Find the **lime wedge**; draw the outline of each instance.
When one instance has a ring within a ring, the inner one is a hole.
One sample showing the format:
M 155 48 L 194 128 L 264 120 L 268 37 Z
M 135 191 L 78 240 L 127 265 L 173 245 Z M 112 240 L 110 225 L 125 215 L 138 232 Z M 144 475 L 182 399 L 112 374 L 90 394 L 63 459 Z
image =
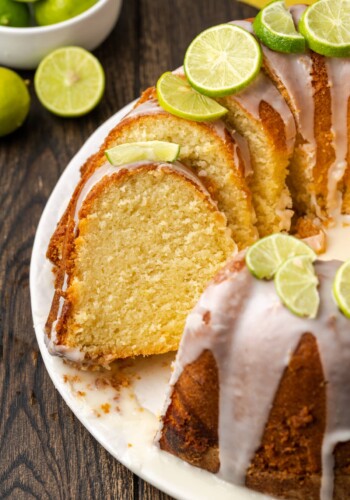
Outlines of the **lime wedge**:
M 310 247 L 296 238 L 285 234 L 278 233 L 261 239 L 251 246 L 246 255 L 246 263 L 248 268 L 253 275 L 260 279 L 271 279 L 282 264 L 289 258 L 301 255 L 307 255 L 313 262 L 316 258 L 316 255 Z
M 346 317 L 350 318 L 350 261 L 346 261 L 337 271 L 333 285 L 333 293 L 336 301 L 340 309 Z
M 252 35 L 240 27 L 230 24 L 222 24 L 205 30 L 194 39 L 188 48 L 185 56 L 184 65 L 185 73 L 191 85 L 197 90 L 205 95 L 217 97 L 233 94 L 246 87 L 259 73 L 262 62 L 262 55 L 260 45 Z
M 315 52 L 325 56 L 334 57 L 346 57 L 350 56 L 350 0 L 320 0 L 307 8 L 302 17 L 299 23 L 299 29 L 306 39 L 309 46 Z
M 139 142 L 123 144 L 116 146 L 115 147 L 105 151 L 107 158 L 112 165 L 119 166 L 144 160 L 172 162 L 178 158 L 180 150 L 180 146 L 178 144 L 161 141 L 150 141 L 146 142 Z
M 55 50 L 43 59 L 38 68 L 35 75 L 35 88 L 37 95 L 43 106 L 53 113 L 65 117 L 74 117 L 84 115 L 93 109 L 99 102 L 103 96 L 105 85 L 105 77 L 103 69 L 98 60 L 90 52 L 78 47 L 66 47 Z
M 301 255 L 289 259 L 280 266 L 275 276 L 275 285 L 277 293 L 284 304 L 291 312 L 298 316 L 310 318 L 314 318 L 317 316 L 320 300 L 317 288 L 319 283 L 315 271 L 313 264 L 313 259 L 306 255 Z
M 190 84 L 182 77 L 166 72 L 160 78 L 157 83 L 157 94 L 159 103 L 166 111 L 179 117 L 195 121 L 209 121 L 218 119 L 227 113 L 227 109 L 222 106 L 212 99 L 202 95 L 192 88 Z
M 286 9 L 284 0 L 276 0 L 259 12 L 253 23 L 253 27 L 256 34 L 265 45 L 273 50 L 286 53 L 297 53 L 304 52 L 306 47 L 305 38 L 296 30 L 291 13 Z

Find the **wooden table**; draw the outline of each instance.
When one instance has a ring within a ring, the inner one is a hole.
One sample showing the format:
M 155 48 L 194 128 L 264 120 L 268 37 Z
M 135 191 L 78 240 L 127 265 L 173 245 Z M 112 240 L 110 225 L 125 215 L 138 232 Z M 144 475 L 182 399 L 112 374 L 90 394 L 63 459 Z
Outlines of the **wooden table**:
M 0 357 L 0 498 L 23 499 L 163 499 L 170 498 L 135 476 L 106 452 L 91 436 L 74 416 L 55 389 L 47 374 L 39 353 L 32 325 L 29 291 L 29 269 L 32 245 L 37 225 L 47 199 L 68 162 L 94 130 L 112 114 L 139 95 L 142 90 L 154 84 L 162 72 L 181 66 L 186 48 L 195 35 L 207 27 L 233 19 L 253 16 L 255 11 L 232 0 L 124 0 L 121 17 L 112 34 L 95 53 L 106 70 L 107 84 L 105 96 L 101 104 L 88 116 L 78 119 L 62 119 L 54 116 L 41 107 L 33 91 L 33 72 L 25 72 L 21 75 L 30 80 L 32 103 L 29 118 L 21 129 L 0 141 L 0 332 L 1 336 Z

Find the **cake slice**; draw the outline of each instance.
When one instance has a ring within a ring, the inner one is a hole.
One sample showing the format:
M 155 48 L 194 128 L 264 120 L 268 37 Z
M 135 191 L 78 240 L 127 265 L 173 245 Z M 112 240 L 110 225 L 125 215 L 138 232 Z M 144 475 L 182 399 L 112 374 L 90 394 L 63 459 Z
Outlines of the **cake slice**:
M 201 181 L 188 169 L 180 164 L 157 164 L 144 162 L 119 168 L 105 165 L 96 170 L 84 187 L 76 201 L 74 211 L 68 214 L 67 231 L 56 281 L 56 291 L 46 329 L 48 346 L 51 352 L 77 362 L 106 365 L 114 359 L 132 356 L 162 353 L 177 349 L 186 317 L 208 282 L 235 249 L 226 218 L 218 209 Z
M 50 243 L 47 255 L 53 263 L 58 264 L 61 258 L 61 251 L 67 224 L 68 213 L 72 208 L 72 204 L 91 174 L 106 162 L 105 150 L 117 145 L 131 142 L 160 140 L 179 144 L 181 148 L 179 160 L 185 163 L 194 173 L 200 177 L 203 184 L 217 203 L 219 208 L 227 217 L 228 225 L 239 248 L 243 248 L 255 241 L 258 235 L 255 225 L 255 215 L 252 203 L 251 193 L 246 182 L 245 174 L 249 172 L 250 158 L 248 148 L 244 147 L 244 139 L 233 138 L 222 121 L 200 123 L 176 117 L 164 111 L 158 104 L 154 87 L 144 93 L 134 109 L 110 132 L 100 150 L 87 161 L 82 170 L 82 178 L 73 195 L 71 203 L 59 223 Z M 243 146 L 238 145 L 237 139 Z

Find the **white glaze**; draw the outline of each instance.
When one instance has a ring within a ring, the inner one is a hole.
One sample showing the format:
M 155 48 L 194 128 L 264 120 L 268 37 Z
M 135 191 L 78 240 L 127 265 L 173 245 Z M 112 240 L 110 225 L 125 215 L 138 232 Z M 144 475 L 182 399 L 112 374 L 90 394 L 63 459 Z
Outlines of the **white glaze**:
M 251 157 L 248 142 L 241 134 L 234 130 L 230 130 L 230 133 L 235 143 L 234 148 L 234 161 L 236 166 L 239 166 L 240 162 L 239 163 L 238 149 L 242 159 L 244 165 L 244 174 L 246 178 L 251 176 L 253 173 L 253 169 L 251 161 Z
M 153 114 L 167 114 L 167 112 L 161 107 L 156 99 L 152 98 L 140 104 L 135 107 L 124 117 L 122 121 L 127 119 L 134 118 L 141 116 Z
M 327 205 L 329 213 L 335 217 L 341 213 L 342 195 L 338 190 L 339 183 L 343 178 L 347 167 L 348 139 L 348 104 L 350 96 L 350 60 L 347 58 L 326 58 L 326 64 L 330 85 L 332 109 L 332 121 L 333 143 L 336 158 L 328 173 L 328 188 Z
M 244 484 L 247 469 L 261 441 L 263 433 L 278 386 L 291 357 L 304 333 L 312 332 L 317 341 L 327 386 L 327 425 L 322 450 L 323 479 L 322 484 L 322 500 L 331 500 L 333 485 L 333 453 L 336 443 L 350 439 L 350 369 L 350 321 L 340 313 L 332 298 L 331 288 L 335 273 L 340 262 L 317 262 L 316 268 L 320 283 L 321 306 L 316 321 L 296 317 L 283 306 L 276 293 L 273 282 L 255 280 L 246 268 L 237 273 L 226 271 L 226 279 L 219 283 L 211 283 L 188 318 L 170 385 L 175 384 L 184 367 L 197 359 L 204 350 L 208 349 L 213 353 L 218 366 L 220 385 L 219 421 L 220 477 L 236 484 Z M 209 325 L 202 319 L 210 311 Z

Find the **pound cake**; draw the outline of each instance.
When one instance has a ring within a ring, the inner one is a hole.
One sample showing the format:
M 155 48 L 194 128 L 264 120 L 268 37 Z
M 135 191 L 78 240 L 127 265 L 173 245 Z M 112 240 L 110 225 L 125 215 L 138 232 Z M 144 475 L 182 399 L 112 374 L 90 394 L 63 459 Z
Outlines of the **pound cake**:
M 186 316 L 209 280 L 225 262 L 235 249 L 225 217 L 217 208 L 204 186 L 187 168 L 180 164 L 157 164 L 145 162 L 117 168 L 107 164 L 95 172 L 84 187 L 76 203 L 74 215 L 70 222 L 74 227 L 72 240 L 65 242 L 63 259 L 64 267 L 58 270 L 56 281 L 56 291 L 47 325 L 47 340 L 50 351 L 74 361 L 106 365 L 114 359 L 132 356 L 168 352 L 178 347 Z
M 316 263 L 321 303 L 317 319 L 303 319 L 292 314 L 280 301 L 273 283 L 255 279 L 246 267 L 242 253 L 227 264 L 208 287 L 187 319 L 184 333 L 176 360 L 159 438 L 160 448 L 177 456 L 193 465 L 217 474 L 221 478 L 283 499 L 314 500 L 345 500 L 349 498 L 350 486 L 350 334 L 349 321 L 339 310 L 332 298 L 332 282 L 340 263 L 336 261 Z

